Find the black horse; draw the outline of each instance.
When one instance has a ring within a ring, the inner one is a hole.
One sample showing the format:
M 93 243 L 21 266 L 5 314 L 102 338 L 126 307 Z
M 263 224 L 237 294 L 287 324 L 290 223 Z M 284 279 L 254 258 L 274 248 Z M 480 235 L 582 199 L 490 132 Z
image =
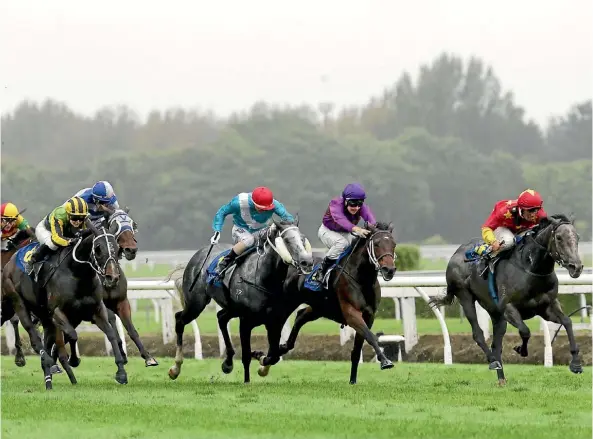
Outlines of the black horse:
M 39 270 L 37 280 L 33 281 L 26 273 L 17 266 L 18 252 L 7 264 L 3 273 L 3 288 L 7 289 L 9 294 L 20 296 L 28 312 L 38 317 L 44 327 L 44 342 L 41 350 L 42 366 L 45 377 L 46 389 L 52 389 L 52 378 L 50 369 L 54 362 L 46 353 L 47 348 L 56 344 L 60 361 L 67 373 L 72 384 L 77 383 L 67 357 L 65 346 L 64 333 L 75 343 L 77 339 L 77 334 L 74 328 L 82 321 L 92 321 L 106 334 L 112 345 L 117 366 L 116 381 L 121 384 L 127 383 L 127 375 L 123 365 L 123 359 L 118 348 L 114 330 L 107 321 L 107 311 L 102 299 L 102 286 L 98 274 L 103 275 L 103 287 L 114 288 L 119 280 L 115 237 L 103 228 L 97 228 L 87 219 L 88 230 L 83 231 L 74 246 L 63 248 L 48 259 Z M 27 318 L 28 313 L 20 313 L 19 317 L 24 327 L 29 331 L 31 323 Z
M 260 242 L 256 244 L 255 251 L 244 253 L 238 265 L 226 271 L 224 285 L 211 285 L 208 281 L 208 268 L 218 256 L 221 250 L 230 248 L 230 245 L 216 246 L 216 252 L 208 256 L 208 247 L 200 249 L 191 259 L 185 269 L 181 286 L 183 310 L 175 314 L 176 323 L 177 345 L 175 363 L 169 370 L 170 379 L 175 379 L 179 376 L 183 360 L 182 344 L 185 325 L 196 319 L 212 299 L 223 308 L 216 314 L 226 347 L 226 357 L 222 365 L 223 373 L 232 372 L 234 351 L 226 325 L 232 318 L 240 317 L 240 337 L 242 349 L 242 361 L 244 368 L 244 382 L 250 382 L 249 366 L 252 356 L 250 349 L 251 332 L 254 327 L 264 324 L 267 328 L 270 351 L 266 361 L 272 364 L 280 360 L 278 351 L 282 327 L 286 319 L 274 312 L 274 303 L 280 300 L 287 271 L 289 265 L 294 266 L 297 273 L 311 272 L 313 260 L 309 243 L 301 233 L 296 219 L 294 223 L 274 221 L 272 225 L 262 230 L 258 236 Z
M 291 268 L 285 282 L 285 293 L 281 311 L 288 310 L 286 318 L 303 302 L 310 305 L 298 311 L 294 324 L 286 344 L 280 345 L 280 355 L 284 355 L 294 348 L 298 334 L 303 325 L 323 317 L 357 330 L 351 354 L 351 366 L 350 383 L 355 385 L 362 347 L 365 340 L 374 348 L 382 370 L 393 368 L 393 364 L 384 354 L 378 344 L 378 340 L 371 330 L 381 298 L 381 290 L 378 280 L 378 271 L 385 280 L 391 280 L 396 272 L 395 261 L 395 251 L 396 243 L 392 234 L 393 224 L 378 223 L 374 225 L 364 225 L 372 233 L 366 238 L 358 237 L 353 240 L 351 246 L 341 258 L 337 267 L 329 271 L 327 287 L 320 291 L 312 291 L 309 277 L 304 278 Z M 268 374 L 265 369 L 260 375 Z
M 459 247 L 449 261 L 446 272 L 447 289 L 444 296 L 433 298 L 430 302 L 432 306 L 451 305 L 456 297 L 462 306 L 465 314 L 472 328 L 473 338 L 486 355 L 490 370 L 497 370 L 499 384 L 504 385 L 506 381 L 501 361 L 502 349 L 502 342 L 507 326 L 507 321 L 518 328 L 524 344 L 514 349 L 523 356 L 527 356 L 527 345 L 530 335 L 529 330 L 523 320 L 539 315 L 547 320 L 564 325 L 568 335 L 572 357 L 569 369 L 575 373 L 582 373 L 582 367 L 578 356 L 579 350 L 575 340 L 571 319 L 564 314 L 558 300 L 558 280 L 554 268 L 556 263 L 567 269 L 571 277 L 578 278 L 583 269 L 578 250 L 579 237 L 574 226 L 574 222 L 563 215 L 553 215 L 542 220 L 537 226 L 523 234 L 516 245 L 502 254 L 495 271 L 495 291 L 491 291 L 487 280 L 480 276 L 479 264 L 465 261 L 466 252 L 479 244 L 480 240 L 473 240 Z M 493 325 L 493 337 L 491 349 L 486 345 L 483 332 L 478 323 L 475 305 L 476 300 L 490 315 Z
M 127 279 L 118 262 L 120 275 L 118 284 L 111 288 L 103 287 L 103 301 L 107 309 L 109 323 L 114 328 L 118 347 L 126 365 L 128 361 L 123 348 L 123 343 L 116 328 L 116 315 L 119 317 L 130 337 L 137 347 L 147 366 L 157 366 L 158 362 L 145 348 L 132 321 L 131 308 L 127 295 Z M 137 252 L 137 241 L 135 236 L 137 232 L 136 222 L 129 216 L 127 211 L 120 209 L 116 210 L 110 210 L 95 224 L 106 227 L 110 233 L 114 235 L 118 246 L 118 260 L 125 256 L 126 260 L 134 260 Z M 65 339 L 71 345 L 71 354 L 69 360 L 70 365 L 80 365 L 80 359 L 77 355 L 76 344 L 66 334 Z M 57 350 L 53 352 L 54 362 L 57 358 Z M 60 371 L 57 366 L 51 371 L 55 373 Z

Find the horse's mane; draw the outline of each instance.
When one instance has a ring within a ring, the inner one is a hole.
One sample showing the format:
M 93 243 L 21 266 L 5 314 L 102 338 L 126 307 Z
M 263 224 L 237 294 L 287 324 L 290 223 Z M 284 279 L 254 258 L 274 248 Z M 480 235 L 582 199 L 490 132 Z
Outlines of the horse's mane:
M 572 220 L 564 214 L 555 214 L 541 219 L 538 225 L 537 225 L 531 230 L 536 234 L 547 228 L 549 226 L 554 222 L 567 223 L 572 223 Z
M 388 223 L 381 222 L 377 222 L 376 225 L 376 229 L 385 231 L 389 230 L 389 228 L 390 224 Z

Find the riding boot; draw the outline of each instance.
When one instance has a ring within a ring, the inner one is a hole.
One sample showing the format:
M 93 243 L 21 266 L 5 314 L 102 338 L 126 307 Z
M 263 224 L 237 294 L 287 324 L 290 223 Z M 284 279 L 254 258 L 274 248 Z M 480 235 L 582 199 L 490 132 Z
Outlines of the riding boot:
M 318 281 L 316 282 L 321 282 L 323 279 L 328 270 L 335 261 L 326 257 L 325 257 L 322 262 L 321 266 L 313 276 L 313 280 Z
M 233 249 L 231 249 L 230 253 L 225 256 L 218 264 L 216 270 L 216 272 L 218 275 L 222 273 L 236 258 L 238 256 Z

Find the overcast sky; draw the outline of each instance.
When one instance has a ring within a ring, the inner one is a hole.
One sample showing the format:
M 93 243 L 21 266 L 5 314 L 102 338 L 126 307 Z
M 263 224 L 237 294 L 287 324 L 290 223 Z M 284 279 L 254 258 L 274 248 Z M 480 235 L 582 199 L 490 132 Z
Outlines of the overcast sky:
M 283 1 L 277 0 L 146 1 L 104 0 L 94 2 L 61 0 L 5 0 L 0 3 L 0 47 L 1 111 L 8 112 L 23 99 L 41 100 L 50 97 L 66 102 L 72 109 L 89 115 L 104 105 L 127 104 L 144 116 L 148 110 L 180 106 L 188 108 L 209 108 L 222 115 L 249 107 L 257 100 L 297 104 L 331 100 L 339 106 L 364 103 L 395 81 L 405 69 L 415 74 L 421 62 L 429 62 L 444 50 L 466 57 L 474 53 L 493 66 L 504 87 L 514 91 L 517 103 L 525 107 L 529 116 L 544 124 L 551 114 L 562 114 L 576 101 L 592 98 L 593 16 L 591 0 L 498 0 L 492 3 L 473 0 L 314 0 Z

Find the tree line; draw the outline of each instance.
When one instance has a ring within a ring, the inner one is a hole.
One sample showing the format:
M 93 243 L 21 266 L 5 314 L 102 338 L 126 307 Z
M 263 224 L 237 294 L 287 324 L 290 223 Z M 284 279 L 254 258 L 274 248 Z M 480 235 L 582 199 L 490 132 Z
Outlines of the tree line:
M 314 245 L 320 245 L 316 233 L 329 199 L 339 195 L 345 184 L 357 180 L 366 187 L 371 207 L 380 221 L 393 221 L 398 242 L 460 243 L 478 235 L 483 222 L 498 199 L 515 197 L 528 186 L 542 192 L 548 212 L 574 213 L 582 239 L 591 239 L 591 99 L 576 103 L 566 114 L 552 118 L 545 128 L 525 118 L 525 110 L 515 104 L 512 92 L 504 90 L 493 70 L 476 57 L 465 61 L 455 55 L 443 54 L 420 68 L 416 78 L 405 72 L 394 84 L 362 106 L 336 110 L 330 102 L 321 102 L 317 109 L 311 106 L 289 107 L 257 102 L 250 109 L 223 119 L 211 113 L 173 109 L 153 112 L 142 122 L 130 107 L 103 108 L 90 118 L 75 113 L 64 104 L 51 99 L 41 103 L 24 101 L 13 112 L 2 116 L 2 198 L 27 208 L 27 217 L 35 223 L 66 198 L 97 180 L 110 180 L 121 202 L 129 207 L 140 228 L 139 245 L 142 249 L 193 249 L 207 243 L 215 210 L 238 192 L 247 191 L 258 185 L 268 185 L 292 213 L 299 213 L 301 226 Z M 226 240 L 230 240 L 230 224 L 225 225 Z

